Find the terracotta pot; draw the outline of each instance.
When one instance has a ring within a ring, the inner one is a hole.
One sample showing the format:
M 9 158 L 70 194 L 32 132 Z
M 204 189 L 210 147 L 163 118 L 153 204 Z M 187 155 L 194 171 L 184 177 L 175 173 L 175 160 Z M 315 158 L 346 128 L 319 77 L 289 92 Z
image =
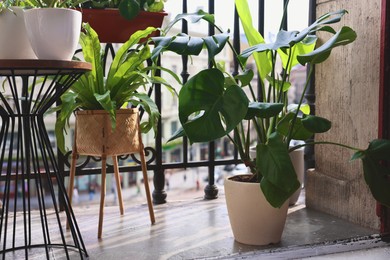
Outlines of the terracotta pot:
M 225 180 L 224 185 L 226 202 L 231 226 L 235 240 L 241 243 L 251 245 L 263 245 L 274 244 L 280 242 L 286 220 L 288 207 L 288 201 L 285 202 L 281 208 L 274 208 L 267 202 L 262 191 L 258 183 L 250 183 L 234 181 L 229 178 Z
M 167 13 L 163 12 L 149 12 L 141 11 L 138 16 L 131 20 L 127 20 L 121 16 L 118 9 L 82 9 L 82 22 L 88 22 L 93 29 L 97 32 L 100 42 L 107 43 L 125 43 L 135 31 L 146 29 L 148 27 L 161 27 L 163 20 Z M 159 30 L 150 35 L 150 37 L 155 36 L 159 36 Z

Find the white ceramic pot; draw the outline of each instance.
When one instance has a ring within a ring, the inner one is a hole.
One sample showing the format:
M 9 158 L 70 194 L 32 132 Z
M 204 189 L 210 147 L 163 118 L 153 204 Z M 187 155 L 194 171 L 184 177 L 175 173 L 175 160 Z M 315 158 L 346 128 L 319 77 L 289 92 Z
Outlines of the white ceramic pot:
M 225 195 L 229 218 L 235 240 L 241 243 L 251 245 L 263 245 L 274 244 L 280 242 L 286 220 L 288 207 L 288 201 L 285 202 L 281 208 L 274 208 L 267 202 L 262 191 L 258 183 L 253 183 L 239 182 L 230 180 L 231 177 L 226 179 L 224 183 Z
M 55 60 L 71 60 L 77 47 L 80 35 L 82 16 L 81 12 L 75 10 L 63 8 L 33 8 L 25 11 L 25 23 L 29 39 L 32 47 L 38 59 Z
M 0 14 L 0 59 L 35 59 L 37 58 L 34 52 L 31 47 L 27 34 L 24 21 L 24 12 L 22 8 L 18 7 L 10 7 L 11 11 L 4 9 Z

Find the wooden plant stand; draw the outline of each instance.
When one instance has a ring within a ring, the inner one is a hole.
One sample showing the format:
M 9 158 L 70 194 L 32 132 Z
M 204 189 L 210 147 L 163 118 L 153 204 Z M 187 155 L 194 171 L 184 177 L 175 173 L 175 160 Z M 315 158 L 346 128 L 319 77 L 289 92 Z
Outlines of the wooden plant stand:
M 120 214 L 123 215 L 124 211 L 117 158 L 118 155 L 136 153 L 140 153 L 141 165 L 151 224 L 155 224 L 155 219 L 148 181 L 147 171 L 143 144 L 141 136 L 138 109 L 121 109 L 116 111 L 116 129 L 112 129 L 109 115 L 106 111 L 98 110 L 76 111 L 76 121 L 70 173 L 70 180 L 68 190 L 69 199 L 71 204 L 74 185 L 74 181 L 76 166 L 76 160 L 79 155 L 99 156 L 102 160 L 101 191 L 98 231 L 98 238 L 102 238 L 102 233 L 106 186 L 106 163 L 107 157 L 112 157 L 114 166 L 114 173 L 118 195 Z

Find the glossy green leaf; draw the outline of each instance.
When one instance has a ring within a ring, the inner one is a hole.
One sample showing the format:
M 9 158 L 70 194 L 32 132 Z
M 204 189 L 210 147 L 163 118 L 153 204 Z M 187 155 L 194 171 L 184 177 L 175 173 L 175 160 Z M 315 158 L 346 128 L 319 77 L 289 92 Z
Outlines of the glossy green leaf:
M 310 131 L 303 126 L 302 119 L 299 117 L 297 117 L 293 126 L 292 125 L 295 114 L 290 112 L 291 113 L 286 114 L 279 122 L 277 125 L 276 129 L 278 133 L 286 137 L 291 133 L 291 138 L 297 140 L 306 140 L 310 138 L 313 134 L 314 133 Z
M 270 118 L 276 116 L 283 110 L 284 104 L 282 103 L 272 103 L 254 102 L 250 102 L 249 105 L 248 109 L 247 114 L 244 119 L 248 120 L 252 119 L 255 117 L 266 118 Z
M 275 87 L 276 90 L 280 90 L 282 87 L 282 90 L 283 92 L 287 92 L 290 88 L 291 87 L 291 83 L 290 82 L 277 79 L 273 79 L 272 77 L 268 76 L 267 75 L 267 80 L 271 86 Z
M 95 93 L 94 95 L 97 101 L 100 103 L 104 110 L 106 110 L 109 114 L 112 128 L 115 129 L 116 127 L 116 106 L 115 101 L 111 100 L 110 91 L 107 91 L 107 92 L 101 95 L 102 94 Z
M 229 39 L 229 34 L 220 34 L 212 36 L 200 37 L 194 37 L 183 34 L 180 34 L 173 37 L 168 36 L 152 37 L 152 40 L 155 44 L 155 48 L 153 49 L 151 58 L 155 59 L 162 53 L 166 51 L 171 51 L 176 53 L 180 55 L 199 55 L 203 48 L 207 48 L 210 61 L 214 58 L 217 54 L 221 52 L 226 43 Z
M 154 101 L 146 94 L 144 93 L 134 93 L 133 96 L 139 99 L 136 100 L 131 98 L 131 103 L 134 105 L 139 105 L 147 112 L 148 116 L 148 120 L 142 121 L 141 124 L 141 131 L 144 133 L 148 133 L 152 128 L 156 134 L 157 132 L 157 124 L 160 117 L 160 113 L 158 108 Z
M 246 0 L 235 0 L 235 5 L 242 25 L 247 39 L 250 46 L 252 46 L 266 42 L 262 36 L 258 31 L 253 25 L 252 18 L 249 6 Z M 272 64 L 267 52 L 262 53 L 253 53 L 253 57 L 254 57 L 257 69 L 259 71 L 260 77 L 264 80 L 266 76 L 270 73 L 272 68 L 271 64 Z M 246 59 L 241 60 L 244 62 Z
M 298 56 L 297 58 L 299 62 L 303 65 L 307 63 L 316 64 L 320 63 L 324 61 L 329 57 L 331 52 L 334 47 L 346 45 L 352 42 L 356 39 L 357 35 L 355 31 L 349 27 L 344 26 L 332 37 L 317 49 L 310 53 Z
M 241 86 L 242 87 L 246 86 L 250 84 L 254 76 L 254 74 L 253 70 L 247 70 L 243 72 L 243 73 L 236 76 L 234 78 L 240 82 Z
M 314 39 L 313 36 L 308 35 L 324 28 L 325 31 L 329 26 L 326 24 L 332 24 L 338 22 L 345 13 L 347 13 L 346 10 L 340 10 L 336 12 L 331 12 L 324 15 L 319 18 L 311 25 L 300 32 L 296 31 L 288 31 L 282 30 L 278 32 L 275 42 L 271 43 L 265 43 L 264 40 L 250 45 L 252 46 L 242 52 L 240 56 L 240 59 L 245 61 L 249 56 L 263 53 L 266 56 L 262 56 L 262 65 L 267 67 L 267 71 L 268 69 L 266 60 L 269 51 L 273 50 L 277 50 L 284 49 L 284 53 L 288 54 L 287 48 L 291 48 L 298 43 L 305 42 L 304 38 L 308 37 L 307 42 L 309 46 L 306 47 L 310 48 L 314 47 L 313 43 Z M 246 0 L 236 0 L 236 7 L 238 2 L 241 5 L 246 7 L 243 12 L 239 13 L 241 19 L 249 19 L 247 14 L 250 13 L 248 5 Z M 307 50 L 303 45 L 292 51 L 307 53 L 306 52 Z M 300 54 L 294 56 L 293 62 L 295 63 L 295 56 L 302 65 L 303 63 L 299 60 Z M 261 76 L 263 79 L 271 70 L 270 68 L 267 73 Z M 253 30 L 257 30 L 252 27 L 250 32 L 251 34 Z M 270 65 L 270 59 L 268 58 L 269 67 Z
M 182 20 L 185 20 L 192 23 L 196 23 L 202 20 L 204 20 L 210 23 L 211 24 L 215 25 L 215 22 L 214 15 L 207 13 L 202 10 L 198 10 L 197 12 L 193 13 L 185 13 L 177 15 L 169 24 L 164 30 L 166 32 L 170 30 L 176 23 Z
M 227 34 L 220 34 L 212 36 L 203 38 L 203 40 L 208 51 L 208 56 L 209 60 L 212 60 L 217 54 L 221 52 L 229 38 L 229 35 Z
M 179 118 L 182 125 L 187 136 L 191 142 L 202 142 L 211 141 L 221 137 L 232 131 L 245 117 L 248 107 L 248 100 L 244 92 L 239 86 L 234 85 L 224 89 L 224 76 L 222 72 L 217 69 L 207 69 L 200 72 L 188 80 L 188 81 L 182 88 L 179 94 Z
M 283 68 L 288 72 L 286 73 L 290 73 L 291 69 L 299 63 L 297 56 L 309 53 L 313 51 L 315 47 L 316 43 L 317 37 L 313 35 L 308 35 L 302 42 L 298 42 L 293 46 L 284 50 L 278 49 L 278 52 L 282 62 Z M 289 59 L 289 57 L 290 52 L 291 53 L 291 57 Z
M 184 130 L 181 126 L 168 140 L 167 142 L 170 142 L 179 138 L 185 137 L 186 135 Z
M 369 187 L 371 192 L 376 200 L 385 206 L 390 207 L 390 140 L 377 139 L 370 142 L 369 146 L 366 150 L 357 152 L 353 155 L 352 159 L 361 159 L 363 164 L 364 176 L 365 180 Z
M 299 108 L 302 113 L 306 115 L 309 115 L 310 113 L 310 105 L 308 104 L 301 104 L 300 108 Z M 290 112 L 295 112 L 298 108 L 298 104 L 289 104 L 287 108 L 287 111 Z
M 300 186 L 300 184 L 298 180 L 286 146 L 281 136 L 274 132 L 269 138 L 267 144 L 258 144 L 256 150 L 256 165 L 258 169 L 263 177 L 260 183 L 260 186 L 268 202 L 274 207 L 280 208 L 283 204 Z
M 134 0 L 121 0 L 118 7 L 120 14 L 127 19 L 130 20 L 136 16 L 137 16 L 141 9 L 141 8 L 138 1 Z
M 328 119 L 313 115 L 309 115 L 307 116 L 306 116 L 301 120 L 304 127 L 308 130 L 313 133 L 323 133 L 329 131 L 331 127 L 331 121 L 328 120 Z

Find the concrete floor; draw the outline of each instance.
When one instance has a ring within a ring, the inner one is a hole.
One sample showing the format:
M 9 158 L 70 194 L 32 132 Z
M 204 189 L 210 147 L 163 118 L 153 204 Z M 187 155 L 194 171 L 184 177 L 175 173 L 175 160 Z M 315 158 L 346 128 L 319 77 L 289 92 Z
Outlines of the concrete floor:
M 380 240 L 379 236 L 373 235 L 376 231 L 356 226 L 347 222 L 322 213 L 307 209 L 302 203 L 290 208 L 281 244 L 269 246 L 248 246 L 235 242 L 230 227 L 224 197 L 220 195 L 219 199 L 208 201 L 198 198 L 181 201 L 174 201 L 161 205 L 155 205 L 156 224 L 150 224 L 146 203 L 126 207 L 125 215 L 120 217 L 118 206 L 106 206 L 102 239 L 97 240 L 98 210 L 97 205 L 73 207 L 90 259 L 149 259 L 265 259 L 301 259 L 310 257 L 316 259 L 368 259 L 390 259 L 390 249 L 388 244 Z M 30 259 L 42 259 L 42 252 L 37 251 Z M 21 259 L 18 254 L 7 255 L 6 259 Z M 53 252 L 53 259 L 64 259 L 63 255 Z M 74 254 L 71 259 L 79 259 L 78 255 Z
M 277 245 L 267 246 L 248 246 L 235 242 L 231 231 L 226 208 L 223 191 L 220 186 L 220 197 L 215 200 L 203 200 L 203 187 L 196 189 L 189 183 L 187 191 L 175 189 L 175 185 L 171 185 L 170 195 L 168 203 L 154 206 L 156 221 L 155 225 L 150 224 L 148 211 L 144 194 L 138 194 L 130 190 L 124 193 L 125 205 L 125 214 L 120 216 L 118 206 L 114 205 L 113 194 L 107 194 L 102 239 L 97 239 L 98 213 L 98 204 L 89 202 L 87 195 L 80 197 L 79 204 L 74 205 L 74 210 L 90 260 L 129 259 L 133 260 L 194 259 L 303 259 L 307 258 L 322 259 L 390 259 L 390 244 L 384 242 L 376 235 L 377 231 L 360 227 L 340 219 L 315 211 L 305 208 L 303 192 L 297 205 L 290 207 L 281 243 Z M 30 259 L 43 259 L 44 250 L 32 249 Z M 15 253 L 7 253 L 5 259 L 24 259 L 23 250 Z M 64 259 L 63 254 L 53 250 L 51 259 Z M 75 252 L 70 259 L 80 259 Z M 96 193 L 95 200 L 100 197 Z
M 172 202 L 162 205 L 155 206 L 156 224 L 150 226 L 146 204 L 126 209 L 126 216 L 119 217 L 117 207 L 108 207 L 105 214 L 105 222 L 102 239 L 98 242 L 96 235 L 97 219 L 92 217 L 92 211 L 97 212 L 97 208 L 91 208 L 87 210 L 77 207 L 76 211 L 87 248 L 91 259 L 253 259 L 299 259 L 316 256 L 320 260 L 329 257 L 331 253 L 345 254 L 353 252 L 351 258 L 356 259 L 357 253 L 364 255 L 364 252 L 372 253 L 376 250 L 376 259 L 390 259 L 390 252 L 387 244 L 374 235 L 375 231 L 357 226 L 331 216 L 307 209 L 301 204 L 291 207 L 283 235 L 281 244 L 271 246 L 248 246 L 235 242 L 231 231 L 223 196 L 219 200 L 205 201 L 201 198 L 192 200 Z

